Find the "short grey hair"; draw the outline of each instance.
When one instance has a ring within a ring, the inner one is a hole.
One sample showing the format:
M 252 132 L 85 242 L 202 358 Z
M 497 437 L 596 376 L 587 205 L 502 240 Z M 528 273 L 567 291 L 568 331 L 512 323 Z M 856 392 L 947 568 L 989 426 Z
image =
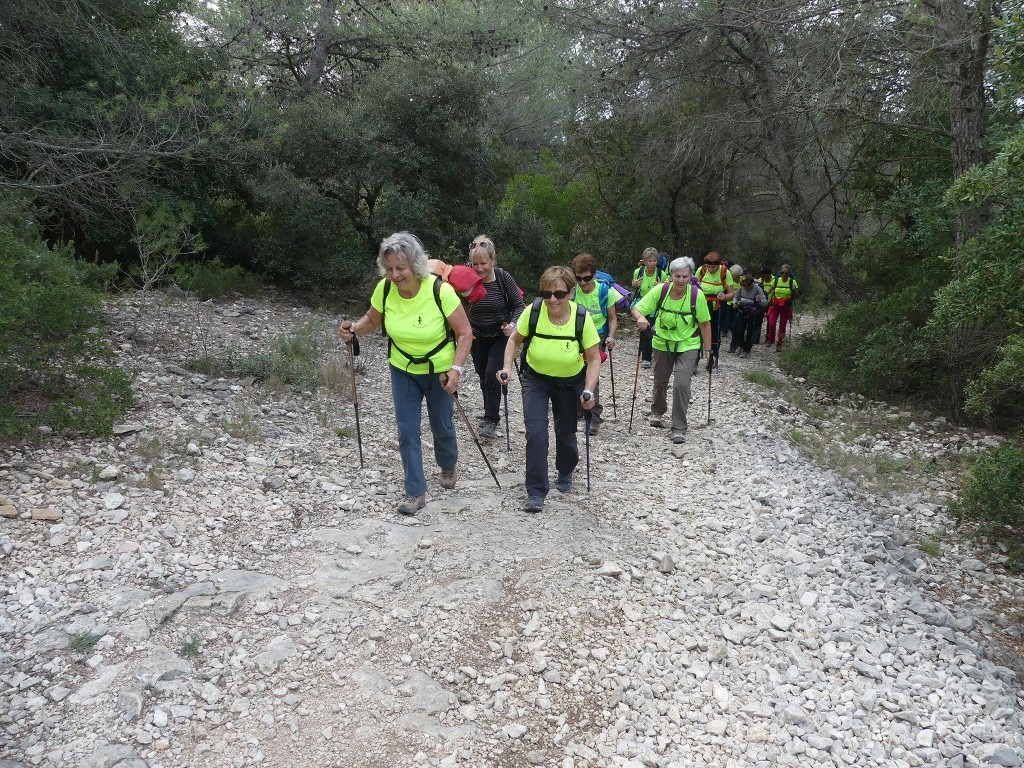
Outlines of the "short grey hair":
M 644 249 L 642 254 L 642 258 L 646 259 L 650 256 L 658 257 L 659 253 L 657 249 L 653 247 L 648 247 Z
M 417 277 L 421 280 L 425 279 L 429 273 L 428 263 L 429 255 L 420 240 L 409 232 L 402 231 L 391 235 L 382 241 L 378 252 L 377 263 L 379 272 L 383 277 L 387 272 L 385 258 L 388 254 L 396 254 L 404 259 Z
M 679 257 L 671 261 L 669 268 L 670 275 L 675 272 L 684 268 L 688 268 L 692 275 L 695 271 L 695 264 L 692 258 L 688 257 Z

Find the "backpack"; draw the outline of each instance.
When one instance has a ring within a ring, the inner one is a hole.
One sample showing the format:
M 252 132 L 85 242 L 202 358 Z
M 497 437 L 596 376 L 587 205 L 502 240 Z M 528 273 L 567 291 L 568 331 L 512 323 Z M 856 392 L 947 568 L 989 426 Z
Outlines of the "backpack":
M 699 324 L 696 315 L 696 309 L 695 309 L 699 291 L 698 281 L 691 275 L 690 286 L 691 294 L 690 313 L 694 326 L 694 335 L 699 334 Z M 662 306 L 671 288 L 671 283 L 667 282 L 663 284 L 660 297 L 652 316 L 656 317 Z
M 728 268 L 723 261 L 720 265 L 720 271 L 719 275 L 720 281 L 723 291 L 727 289 L 727 276 Z M 703 264 L 702 266 L 698 268 L 697 273 L 702 277 L 709 272 Z M 700 282 L 700 278 L 698 278 L 698 282 Z
M 441 285 L 443 280 L 435 274 L 432 287 L 433 297 L 439 311 L 444 321 L 445 339 L 423 356 L 415 356 L 411 355 L 396 344 L 387 332 L 386 325 L 386 303 L 392 284 L 391 279 L 386 279 L 383 290 L 382 307 L 385 311 L 381 313 L 381 328 L 388 341 L 388 356 L 393 347 L 410 361 L 407 365 L 427 363 L 430 375 L 434 372 L 432 357 L 443 348 L 449 344 L 454 343 L 455 338 L 447 317 L 444 312 L 440 296 Z
M 500 267 L 495 268 L 497 281 L 505 304 L 508 309 L 511 316 L 514 303 L 509 300 L 509 295 L 506 290 L 505 277 L 506 275 L 512 282 L 518 292 L 520 300 L 525 296 L 524 291 L 518 285 L 513 277 L 505 270 Z
M 584 349 L 582 341 L 587 310 L 581 305 L 577 304 L 575 321 L 574 336 L 561 336 L 537 333 L 540 311 L 543 302 L 543 298 L 536 298 L 532 303 L 531 312 L 528 323 L 528 331 L 523 343 L 520 360 L 523 367 L 527 367 L 527 353 L 532 337 L 537 337 L 547 339 L 566 339 L 575 338 L 580 350 L 580 354 L 583 355 Z
M 611 274 L 599 270 L 595 274 L 595 278 L 598 282 L 600 301 L 600 305 L 605 315 L 607 316 L 609 290 L 613 286 L 623 296 L 615 302 L 616 309 L 620 311 L 628 311 L 632 297 L 632 292 L 617 283 Z

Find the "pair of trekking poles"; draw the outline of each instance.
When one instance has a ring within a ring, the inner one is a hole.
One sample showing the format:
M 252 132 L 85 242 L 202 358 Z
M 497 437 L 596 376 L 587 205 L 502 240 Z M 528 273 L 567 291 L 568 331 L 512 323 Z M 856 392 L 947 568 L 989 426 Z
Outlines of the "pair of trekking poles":
M 637 351 L 635 374 L 629 423 L 627 432 L 631 433 L 635 407 L 638 391 L 638 382 L 642 353 L 642 347 Z M 711 425 L 712 395 L 712 366 L 708 365 L 708 409 L 707 424 Z M 613 406 L 614 404 L 614 378 L 613 380 Z M 611 359 L 609 354 L 609 360 Z
M 352 341 L 348 342 L 350 363 L 350 376 L 352 384 L 352 400 L 355 417 L 360 468 L 364 469 L 364 459 L 361 438 L 361 431 L 359 413 L 359 401 L 356 383 L 356 373 L 355 358 L 359 355 L 360 349 L 358 339 L 353 335 Z M 498 488 L 502 489 L 500 483 L 475 430 L 458 397 L 458 392 L 452 394 L 458 410 L 490 473 Z M 509 416 L 508 411 L 508 374 L 502 374 L 502 390 L 504 410 L 507 452 L 511 453 Z M 591 418 L 589 411 L 585 411 L 587 490 L 590 491 L 590 430 Z M 614 403 L 614 381 L 613 383 L 613 405 Z

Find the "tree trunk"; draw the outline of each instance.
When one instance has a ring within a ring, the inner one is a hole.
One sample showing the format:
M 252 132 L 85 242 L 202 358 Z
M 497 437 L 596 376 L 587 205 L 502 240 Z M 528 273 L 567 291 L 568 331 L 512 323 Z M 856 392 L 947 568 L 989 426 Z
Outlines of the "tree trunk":
M 941 53 L 949 90 L 950 147 L 953 178 L 958 178 L 972 167 L 986 160 L 982 145 L 986 129 L 984 89 L 984 74 L 990 40 L 992 9 L 990 0 L 968 4 L 960 0 L 933 0 L 928 4 L 936 18 L 936 37 Z M 959 246 L 978 233 L 985 217 L 984 208 L 976 207 L 958 211 L 956 215 L 955 243 Z
M 325 72 L 330 44 L 335 22 L 335 13 L 337 0 L 323 0 L 319 20 L 315 34 L 314 46 L 307 63 L 299 79 L 299 84 L 304 92 L 309 92 L 318 85 Z

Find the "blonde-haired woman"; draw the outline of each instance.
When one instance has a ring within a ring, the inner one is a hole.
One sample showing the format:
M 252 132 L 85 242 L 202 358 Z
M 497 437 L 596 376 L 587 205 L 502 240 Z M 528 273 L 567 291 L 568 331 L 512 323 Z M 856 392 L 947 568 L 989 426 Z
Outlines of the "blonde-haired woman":
M 480 278 L 486 293 L 470 305 L 468 317 L 473 331 L 472 358 L 480 384 L 484 406 L 484 413 L 479 433 L 480 437 L 494 437 L 500 418 L 501 388 L 495 376 L 502 366 L 505 345 L 525 307 L 521 291 L 512 276 L 496 264 L 496 251 L 492 238 L 482 233 L 472 240 L 469 253 L 470 265 Z

